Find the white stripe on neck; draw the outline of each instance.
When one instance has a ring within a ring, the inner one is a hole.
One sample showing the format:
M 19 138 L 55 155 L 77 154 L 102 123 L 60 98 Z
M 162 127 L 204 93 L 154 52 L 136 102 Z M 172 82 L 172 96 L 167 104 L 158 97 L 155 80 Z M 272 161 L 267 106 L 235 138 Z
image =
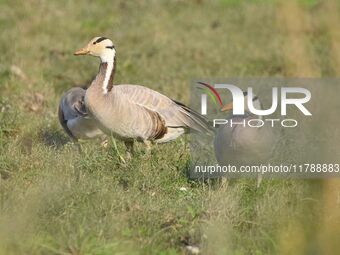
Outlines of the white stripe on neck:
M 108 93 L 108 87 L 111 75 L 114 70 L 113 69 L 115 53 L 115 49 L 108 49 L 110 50 L 105 50 L 105 55 L 104 53 L 101 57 L 100 55 L 101 61 L 103 63 L 107 63 L 107 66 L 104 79 L 102 89 L 103 87 L 103 93 L 106 94 Z

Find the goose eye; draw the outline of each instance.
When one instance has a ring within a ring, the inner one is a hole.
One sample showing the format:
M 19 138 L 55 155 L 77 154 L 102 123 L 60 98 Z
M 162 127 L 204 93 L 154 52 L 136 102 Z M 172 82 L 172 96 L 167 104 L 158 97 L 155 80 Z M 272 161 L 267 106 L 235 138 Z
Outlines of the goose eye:
M 94 45 L 98 42 L 93 42 L 93 46 Z

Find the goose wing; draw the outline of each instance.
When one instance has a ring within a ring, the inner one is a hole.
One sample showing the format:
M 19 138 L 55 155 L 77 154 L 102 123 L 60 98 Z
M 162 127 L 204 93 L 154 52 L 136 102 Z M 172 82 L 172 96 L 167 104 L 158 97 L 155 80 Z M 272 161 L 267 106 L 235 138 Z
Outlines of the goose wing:
M 69 128 L 68 129 L 67 122 L 68 120 L 66 119 L 62 109 L 61 105 L 59 105 L 58 110 L 58 115 L 59 121 L 61 125 L 65 131 L 72 139 L 77 140 L 75 136 L 74 136 Z
M 189 128 L 197 131 L 204 132 L 209 132 L 210 128 L 207 122 L 204 117 L 192 110 L 188 107 L 183 104 L 173 100 L 165 96 L 158 92 L 143 86 L 135 85 L 118 85 L 114 87 L 115 92 L 121 99 L 129 102 L 129 104 L 134 104 L 142 107 L 160 116 L 160 118 L 164 120 L 166 127 L 178 128 L 180 127 L 185 128 Z
M 69 120 L 77 117 L 80 116 L 86 115 L 86 112 L 84 103 L 83 103 L 86 90 L 83 89 L 79 87 L 75 87 L 67 91 L 62 97 L 60 101 L 59 107 L 63 113 L 64 117 L 65 120 Z
M 77 139 L 72 133 L 67 124 L 68 121 L 76 118 L 82 113 L 83 109 L 82 105 L 80 105 L 81 99 L 82 101 L 85 94 L 85 90 L 79 87 L 77 87 L 69 90 L 63 95 L 60 101 L 58 109 L 58 115 L 59 121 L 61 125 L 65 131 L 71 138 L 76 140 Z

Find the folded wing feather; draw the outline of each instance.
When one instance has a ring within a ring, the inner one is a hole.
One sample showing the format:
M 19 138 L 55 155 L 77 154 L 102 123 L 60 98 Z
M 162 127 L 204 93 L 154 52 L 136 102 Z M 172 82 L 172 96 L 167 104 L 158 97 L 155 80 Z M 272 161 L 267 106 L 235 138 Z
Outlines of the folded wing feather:
M 145 87 L 137 85 L 117 85 L 114 87 L 116 95 L 119 95 L 120 98 L 123 98 L 129 102 L 128 104 L 135 104 L 141 106 L 146 109 L 150 111 L 158 114 L 164 121 L 166 127 L 177 128 L 182 128 L 193 129 L 197 131 L 204 132 L 209 132 L 210 128 L 203 116 L 200 115 L 192 110 L 188 107 L 165 96 L 155 91 Z

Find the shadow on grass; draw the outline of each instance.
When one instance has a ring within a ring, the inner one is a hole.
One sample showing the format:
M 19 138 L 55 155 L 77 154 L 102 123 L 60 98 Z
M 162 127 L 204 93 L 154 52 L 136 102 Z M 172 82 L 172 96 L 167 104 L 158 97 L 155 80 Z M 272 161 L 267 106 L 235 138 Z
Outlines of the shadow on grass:
M 39 140 L 45 145 L 49 147 L 57 150 L 62 149 L 62 147 L 70 141 L 70 139 L 64 135 L 61 131 L 47 128 L 48 129 L 42 129 L 38 134 Z

